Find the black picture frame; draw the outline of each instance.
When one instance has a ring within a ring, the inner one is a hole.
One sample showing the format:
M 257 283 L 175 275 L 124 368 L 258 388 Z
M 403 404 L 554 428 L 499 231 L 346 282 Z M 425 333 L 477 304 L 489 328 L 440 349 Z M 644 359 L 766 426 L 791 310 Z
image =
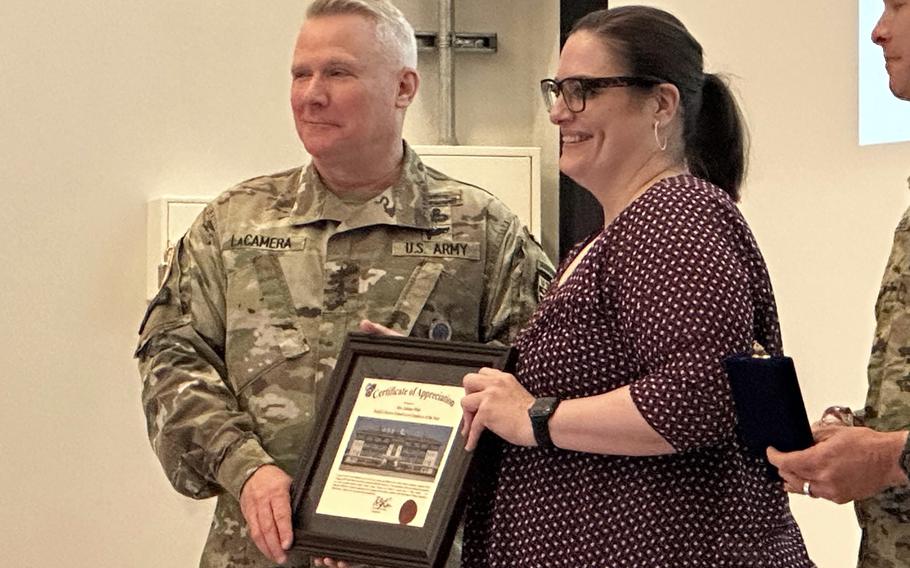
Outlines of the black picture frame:
M 390 415 L 388 422 L 414 426 L 420 434 L 377 428 L 376 424 L 361 428 L 361 420 L 383 422 L 378 418 L 353 414 L 360 398 L 372 399 L 389 392 L 401 397 L 407 411 L 414 410 L 408 397 L 443 389 L 450 394 L 461 387 L 463 376 L 482 367 L 509 368 L 511 348 L 490 345 L 351 333 L 347 336 L 328 386 L 322 410 L 308 447 L 304 449 L 292 490 L 294 548 L 314 556 L 399 568 L 436 568 L 445 565 L 463 506 L 462 487 L 469 475 L 472 454 L 464 450 L 465 441 L 460 432 L 460 419 L 453 425 L 455 410 L 460 417 L 460 404 L 449 404 L 448 396 L 438 396 L 426 406 L 443 404 L 444 419 L 436 432 L 441 439 L 448 434 L 447 450 L 439 455 L 440 461 L 433 474 L 415 471 L 418 463 L 386 459 L 390 454 L 374 453 L 362 459 L 374 460 L 367 465 L 349 464 L 358 443 L 360 448 L 382 448 L 384 433 L 399 440 L 390 442 L 387 451 L 409 444 L 412 451 L 421 440 L 428 440 L 421 424 Z M 380 489 L 388 475 L 389 487 L 398 487 L 402 481 L 410 487 L 433 486 L 421 503 L 421 526 L 411 526 L 418 506 L 413 499 L 400 503 L 406 496 L 379 492 L 371 496 L 360 480 L 355 488 L 350 480 L 357 477 L 376 480 Z M 337 508 L 343 500 L 330 497 L 349 484 L 353 490 L 340 492 L 344 498 L 357 501 L 357 515 L 370 499 L 375 513 L 385 521 L 343 516 L 318 511 L 324 506 Z M 394 507 L 399 507 L 397 524 L 387 520 Z M 428 417 L 415 414 L 413 420 L 424 420 Z M 449 427 L 450 434 L 438 433 Z M 359 405 L 379 403 L 370 400 Z M 387 386 L 402 385 L 401 390 Z M 385 385 L 377 392 L 376 384 Z M 325 491 L 329 483 L 332 494 Z

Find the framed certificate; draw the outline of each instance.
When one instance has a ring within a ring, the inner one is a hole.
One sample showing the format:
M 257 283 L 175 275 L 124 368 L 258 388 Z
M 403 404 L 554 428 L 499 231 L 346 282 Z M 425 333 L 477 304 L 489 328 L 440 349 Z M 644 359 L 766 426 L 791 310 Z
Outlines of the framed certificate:
M 460 432 L 463 376 L 482 367 L 506 368 L 510 348 L 476 344 L 350 333 L 346 340 L 327 389 L 324 406 L 309 448 L 305 449 L 293 487 L 294 547 L 312 555 L 398 568 L 433 568 L 445 564 L 463 504 L 461 488 L 469 472 L 472 455 L 463 449 L 465 441 Z

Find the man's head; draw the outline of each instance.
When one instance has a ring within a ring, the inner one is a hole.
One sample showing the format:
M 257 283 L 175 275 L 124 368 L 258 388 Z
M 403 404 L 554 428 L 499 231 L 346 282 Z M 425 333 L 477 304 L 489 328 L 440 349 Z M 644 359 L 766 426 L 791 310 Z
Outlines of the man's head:
M 893 94 L 899 98 L 910 101 L 910 3 L 906 0 L 884 0 L 884 11 L 872 33 L 872 41 L 882 47 L 889 76 L 889 85 Z
M 416 67 L 416 42 L 413 29 L 400 12 L 386 0 L 316 0 L 309 8 L 296 43 L 292 66 L 291 103 L 298 135 L 318 166 L 346 165 L 385 155 L 401 144 L 401 133 L 405 112 L 415 96 L 419 83 Z

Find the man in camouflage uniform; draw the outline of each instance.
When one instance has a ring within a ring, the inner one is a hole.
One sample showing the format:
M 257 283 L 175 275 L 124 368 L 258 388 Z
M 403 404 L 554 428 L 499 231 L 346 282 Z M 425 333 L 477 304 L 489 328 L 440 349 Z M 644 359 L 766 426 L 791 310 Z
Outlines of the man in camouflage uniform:
M 896 230 L 892 249 L 876 305 L 877 326 L 868 371 L 869 387 L 864 414 L 865 427 L 844 428 L 839 426 L 823 427 L 816 431 L 816 445 L 805 451 L 784 454 L 769 448 L 769 457 L 786 481 L 788 489 L 843 503 L 854 500 L 859 522 L 863 532 L 858 564 L 859 568 L 894 568 L 910 566 L 910 440 L 907 435 L 910 428 L 910 209 L 907 209 Z M 910 101 L 910 9 L 897 0 L 885 0 L 883 14 L 872 33 L 872 40 L 883 48 L 892 93 L 899 98 Z
M 221 195 L 208 206 L 178 244 L 162 286 L 142 322 L 137 355 L 143 382 L 143 399 L 151 443 L 175 489 L 194 498 L 219 497 L 201 565 L 207 567 L 309 566 L 309 559 L 291 550 L 290 479 L 320 408 L 320 402 L 347 331 L 377 328 L 372 321 L 406 335 L 478 342 L 509 342 L 535 309 L 540 289 L 552 278 L 552 266 L 518 219 L 490 194 L 427 168 L 401 138 L 404 115 L 417 90 L 416 45 L 412 28 L 387 0 L 317 0 L 309 9 L 295 47 L 291 99 L 298 134 L 312 158 L 310 166 L 249 180 Z

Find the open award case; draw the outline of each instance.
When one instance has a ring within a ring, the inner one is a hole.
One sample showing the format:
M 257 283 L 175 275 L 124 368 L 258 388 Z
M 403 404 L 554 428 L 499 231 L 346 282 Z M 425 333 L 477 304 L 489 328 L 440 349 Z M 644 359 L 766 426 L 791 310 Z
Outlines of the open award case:
M 507 368 L 510 348 L 476 344 L 350 333 L 347 337 L 328 387 L 325 401 L 309 448 L 305 450 L 293 486 L 294 547 L 311 555 L 398 568 L 435 568 L 445 564 L 463 506 L 462 486 L 468 475 L 472 455 L 464 450 L 465 441 L 460 432 L 463 376 L 482 367 Z

